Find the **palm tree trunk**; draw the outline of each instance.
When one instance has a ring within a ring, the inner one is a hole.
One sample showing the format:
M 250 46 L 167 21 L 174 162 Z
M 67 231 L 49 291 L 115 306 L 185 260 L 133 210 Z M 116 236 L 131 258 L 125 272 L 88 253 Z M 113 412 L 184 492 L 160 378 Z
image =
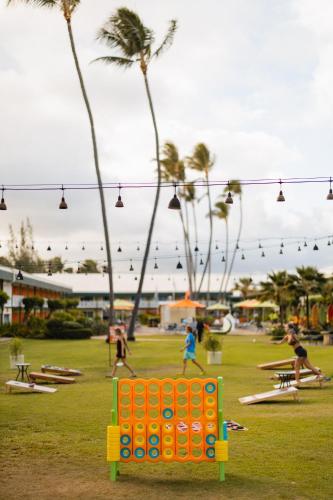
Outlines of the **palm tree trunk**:
M 227 291 L 227 289 L 231 275 L 235 259 L 237 253 L 237 249 L 239 244 L 242 228 L 243 222 L 243 218 L 242 201 L 241 194 L 239 195 L 240 207 L 240 218 L 238 232 L 236 241 L 232 257 L 230 264 L 226 281 L 225 286 L 225 294 Z
M 310 327 L 310 311 L 309 296 L 310 295 L 306 294 L 306 320 L 307 328 L 309 331 Z
M 128 330 L 127 339 L 132 341 L 135 340 L 134 332 L 135 328 L 135 324 L 139 308 L 145 274 L 150 248 L 153 232 L 161 188 L 161 172 L 159 137 L 155 115 L 153 104 L 148 81 L 146 70 L 142 70 L 143 72 L 145 87 L 154 128 L 155 139 L 156 157 L 158 174 L 157 185 L 153 210 L 150 223 L 146 245 L 142 265 L 140 278 L 137 292 Z
M 225 259 L 223 275 L 220 286 L 219 293 L 219 299 L 221 300 L 223 297 L 223 292 L 222 294 L 224 282 L 226 277 L 228 263 L 229 245 L 229 236 L 228 221 L 226 217 L 225 222 L 226 241 L 225 246 Z
M 194 291 L 194 295 L 197 299 L 197 280 L 196 282 L 197 276 L 197 252 L 195 252 L 194 258 L 193 277 Z M 194 228 L 194 232 L 195 240 L 197 243 L 198 239 L 198 235 L 197 220 L 196 214 L 194 201 L 193 200 L 191 201 L 193 218 Z
M 183 215 L 182 208 L 179 212 L 180 217 L 182 225 L 184 241 L 185 256 L 186 262 L 186 266 L 187 272 L 190 291 L 191 295 L 193 291 L 192 286 L 191 272 L 191 268 L 189 260 L 189 256 L 188 247 L 189 247 L 188 240 L 188 236 Z
M 189 221 L 189 216 L 187 203 L 185 200 L 185 220 L 186 224 L 187 244 L 188 255 L 189 265 L 190 287 L 191 298 L 192 296 L 193 298 L 193 268 L 194 270 L 193 262 L 193 257 L 191 247 L 191 237 Z
M 208 199 L 209 215 L 209 220 L 210 228 L 208 248 L 207 257 L 205 265 L 200 282 L 198 289 L 198 293 L 199 295 L 203 282 L 208 267 L 208 274 L 207 291 L 206 300 L 208 304 L 210 297 L 210 286 L 211 264 L 211 250 L 213 231 L 213 223 L 212 212 L 210 192 L 208 174 L 206 171 L 207 194 Z
M 113 306 L 114 298 L 113 283 L 112 268 L 111 251 L 109 238 L 107 217 L 103 187 L 100 171 L 96 136 L 93 117 L 85 86 L 78 59 L 75 46 L 70 19 L 66 19 L 71 48 L 80 84 L 82 95 L 85 103 L 90 125 L 93 148 L 94 161 L 99 191 L 102 215 L 105 243 L 107 258 L 109 289 L 109 305 L 110 309 L 109 314 L 109 327 L 113 324 L 114 312 Z M 111 333 L 109 328 L 108 333 L 109 347 L 110 345 L 110 337 Z M 110 347 L 109 348 L 109 365 L 111 365 Z

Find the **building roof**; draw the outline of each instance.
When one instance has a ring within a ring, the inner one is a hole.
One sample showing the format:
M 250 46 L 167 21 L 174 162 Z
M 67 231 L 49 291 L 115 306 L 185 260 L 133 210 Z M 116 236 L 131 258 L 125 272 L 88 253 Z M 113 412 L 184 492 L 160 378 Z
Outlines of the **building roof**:
M 33 274 L 22 272 L 23 276 L 23 281 L 17 281 L 16 278 L 17 270 L 3 266 L 0 266 L 0 279 L 14 283 L 18 283 L 25 284 L 29 286 L 41 288 L 52 291 L 63 293 L 71 293 L 72 289 L 69 285 L 58 283 L 62 280 L 51 280 L 42 274 Z

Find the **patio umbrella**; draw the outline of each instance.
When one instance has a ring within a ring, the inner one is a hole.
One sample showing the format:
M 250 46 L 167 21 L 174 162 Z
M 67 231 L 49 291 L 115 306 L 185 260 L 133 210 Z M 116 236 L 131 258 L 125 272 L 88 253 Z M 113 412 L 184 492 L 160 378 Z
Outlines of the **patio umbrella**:
M 208 307 L 207 306 L 207 310 L 212 311 L 229 311 L 229 307 L 227 305 L 219 303 L 214 303 L 216 304 L 213 304 Z
M 170 308 L 205 308 L 206 306 L 200 303 L 187 298 L 186 298 L 169 305 Z
M 130 311 L 134 308 L 134 304 L 130 301 L 129 301 L 122 299 L 116 299 L 114 302 L 114 309 L 120 311 Z

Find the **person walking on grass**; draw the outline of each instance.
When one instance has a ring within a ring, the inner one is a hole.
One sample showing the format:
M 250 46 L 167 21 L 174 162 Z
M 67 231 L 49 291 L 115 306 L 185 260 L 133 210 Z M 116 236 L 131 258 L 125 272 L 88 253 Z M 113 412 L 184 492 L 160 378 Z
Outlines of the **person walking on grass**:
M 293 348 L 295 353 L 297 357 L 294 364 L 296 385 L 298 386 L 300 383 L 300 369 L 302 365 L 306 366 L 310 370 L 317 376 L 318 380 L 322 379 L 326 381 L 330 380 L 329 378 L 324 376 L 319 369 L 315 368 L 310 362 L 307 356 L 307 351 L 301 345 L 297 336 L 296 328 L 293 324 L 289 323 L 286 331 L 286 335 L 276 344 L 282 344 L 286 342 Z
M 131 372 L 131 376 L 136 378 L 136 375 L 132 368 L 130 367 L 126 361 L 126 348 L 129 354 L 131 354 L 127 343 L 124 335 L 120 328 L 116 328 L 115 331 L 116 339 L 117 337 L 116 343 L 117 353 L 116 351 L 116 356 L 115 360 L 113 364 L 113 369 L 111 375 L 113 377 L 115 376 L 117 368 L 118 362 L 122 362 L 125 367 Z
M 187 325 L 186 330 L 187 335 L 185 341 L 185 345 L 181 350 L 180 348 L 180 352 L 184 351 L 183 364 L 183 370 L 182 374 L 184 377 L 187 365 L 187 361 L 190 360 L 201 370 L 201 375 L 204 375 L 205 373 L 201 365 L 196 361 L 195 348 L 195 336 L 193 333 L 192 327 Z

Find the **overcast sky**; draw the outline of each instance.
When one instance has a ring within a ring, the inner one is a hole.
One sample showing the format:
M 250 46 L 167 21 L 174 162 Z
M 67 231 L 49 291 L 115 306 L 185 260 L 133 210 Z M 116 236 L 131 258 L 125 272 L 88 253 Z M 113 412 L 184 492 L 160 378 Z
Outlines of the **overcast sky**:
M 73 19 L 73 29 L 79 56 L 95 118 L 103 180 L 107 182 L 150 181 L 155 179 L 154 136 L 141 74 L 138 67 L 127 70 L 90 63 L 94 58 L 111 53 L 95 40 L 97 30 L 116 8 L 124 5 L 135 10 L 147 26 L 155 30 L 157 40 L 162 40 L 169 19 L 176 18 L 179 26 L 173 46 L 150 67 L 149 74 L 161 141 L 174 141 L 182 156 L 190 154 L 196 142 L 204 142 L 216 157 L 211 179 L 333 176 L 333 4 L 331 0 L 174 0 L 162 1 L 150 0 L 114 2 L 109 0 L 83 0 Z M 6 1 L 1 0 L 0 15 L 0 152 L 0 184 L 96 182 L 89 127 L 70 51 L 65 22 L 59 12 L 19 5 L 5 7 Z M 244 226 L 241 245 L 247 259 L 236 258 L 235 273 L 241 275 L 263 273 L 282 268 L 292 269 L 297 265 L 315 265 L 324 270 L 332 270 L 333 245 L 327 247 L 327 240 L 318 240 L 319 252 L 312 251 L 313 243 L 297 253 L 297 242 L 333 234 L 333 201 L 326 201 L 329 184 L 284 186 L 286 203 L 277 203 L 278 186 L 244 188 Z M 61 254 L 70 261 L 89 257 L 103 259 L 99 244 L 103 239 L 98 193 L 94 191 L 66 192 L 69 211 L 58 211 L 61 191 L 52 193 L 6 193 L 7 212 L 0 212 L 0 241 L 8 240 L 8 224 L 17 228 L 24 217 L 29 217 L 34 227 L 36 245 L 43 257 Z M 138 259 L 137 242 L 143 247 L 155 192 L 151 190 L 123 191 L 124 209 L 114 208 L 117 192 L 107 192 L 108 215 L 114 256 L 116 272 L 128 271 L 129 258 Z M 179 215 L 166 209 L 173 192 L 163 189 L 153 239 L 159 242 L 159 252 L 153 249 L 151 255 L 159 258 L 161 273 L 175 270 L 178 254 L 182 255 Z M 199 205 L 199 248 L 205 254 L 208 233 L 207 204 L 204 198 Z M 276 236 L 268 243 L 278 245 L 281 238 L 295 238 L 295 244 L 285 246 L 284 255 L 279 255 L 279 247 L 267 248 L 266 257 L 261 259 L 257 241 Z M 224 224 L 215 220 L 214 237 L 219 248 L 214 257 L 214 273 L 219 272 L 224 236 Z M 237 233 L 239 206 L 235 200 L 230 219 L 231 239 Z M 212 191 L 214 200 L 221 194 L 217 188 Z M 120 241 L 123 251 L 121 255 L 116 251 Z M 52 246 L 52 253 L 45 251 L 49 242 Z M 67 240 L 70 250 L 63 250 Z M 162 258 L 174 255 L 174 260 Z

